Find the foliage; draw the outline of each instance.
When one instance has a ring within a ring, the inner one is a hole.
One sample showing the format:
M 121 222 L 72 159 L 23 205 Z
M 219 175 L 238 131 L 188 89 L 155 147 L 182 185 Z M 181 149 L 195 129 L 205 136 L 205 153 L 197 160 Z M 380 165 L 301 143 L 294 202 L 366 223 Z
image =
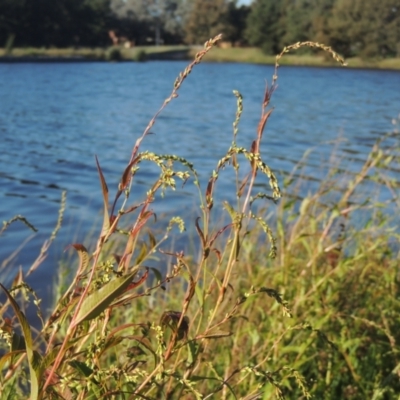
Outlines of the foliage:
M 250 7 L 245 5 L 238 6 L 236 1 L 231 1 L 228 3 L 227 20 L 227 26 L 225 30 L 224 39 L 225 40 L 230 42 L 234 45 L 242 45 L 247 43 L 245 36 L 246 22 L 250 11 Z
M 319 398 L 361 400 L 366 398 L 394 399 L 400 390 L 399 373 L 400 313 L 399 236 L 390 217 L 400 206 L 398 195 L 399 181 L 390 173 L 399 170 L 400 151 L 396 134 L 386 136 L 376 143 L 360 171 L 353 175 L 334 165 L 318 190 L 297 201 L 288 195 L 279 202 L 275 222 L 266 218 L 273 202 L 277 203 L 282 194 L 275 176 L 260 155 L 260 144 L 272 110 L 269 106 L 278 78 L 278 63 L 286 53 L 306 45 L 325 50 L 337 61 L 344 62 L 330 47 L 308 41 L 288 46 L 277 56 L 272 84 L 264 90 L 261 115 L 254 139 L 248 148 L 238 146 L 237 137 L 244 103 L 241 95 L 235 90 L 236 106 L 231 144 L 202 189 L 194 165 L 177 155 L 159 155 L 141 149 L 158 116 L 169 103 L 178 97 L 179 89 L 193 69 L 219 40 L 219 36 L 207 42 L 195 59 L 176 79 L 172 92 L 137 140 L 112 202 L 100 162 L 96 160 L 103 200 L 103 225 L 93 252 L 79 242 L 70 245 L 80 261 L 70 280 L 59 285 L 60 292 L 50 316 L 45 319 L 40 312 L 40 302 L 22 272 L 18 272 L 10 288 L 0 286 L 6 298 L 0 309 L 1 323 L 0 387 L 3 398 L 18 399 L 30 394 L 30 399 L 140 399 L 208 399 L 212 398 L 271 399 Z M 199 255 L 185 253 L 180 249 L 164 250 L 162 246 L 175 229 L 185 230 L 184 222 L 178 215 L 168 222 L 165 232 L 154 232 L 149 228 L 154 215 L 150 204 L 160 200 L 159 192 L 176 189 L 176 179 L 186 183 L 189 178 L 198 187 L 200 216 L 192 221 Z M 132 199 L 134 182 L 146 162 L 157 164 L 160 174 L 143 199 Z M 237 202 L 217 201 L 218 180 L 221 174 L 231 170 L 237 181 L 232 189 Z M 394 194 L 387 204 L 378 204 L 371 194 L 366 199 L 363 185 L 369 180 L 386 187 Z M 36 306 L 42 325 L 38 331 L 30 326 L 22 306 L 30 301 Z M 156 256 L 171 267 L 166 271 L 151 268 L 147 265 Z M 271 191 L 256 193 L 258 178 L 265 175 Z M 19 215 L 5 223 L 0 235 L 12 222 L 19 221 L 34 229 L 27 219 Z M 41 255 L 45 254 L 62 221 L 62 208 L 58 224 Z M 283 184 L 302 183 L 295 171 Z M 368 215 L 365 224 L 357 223 L 359 215 Z M 40 265 L 40 258 L 29 273 Z M 276 238 L 271 225 L 276 225 Z
M 106 57 L 108 61 L 121 61 L 122 57 L 122 55 L 120 49 L 114 47 L 110 49 L 107 54 Z
M 282 2 L 278 2 L 273 0 L 256 0 L 253 4 L 247 22 L 246 38 L 251 45 L 261 47 L 266 54 L 275 54 L 280 50 L 279 41 L 283 33 L 280 22 L 283 10 Z
M 185 41 L 190 44 L 201 44 L 210 37 L 212 37 L 221 32 L 225 34 L 226 30 L 229 29 L 228 24 L 228 10 L 229 2 L 226 0 L 194 0 L 191 5 L 190 11 L 185 24 Z
M 32 46 L 36 47 L 103 46 L 111 44 L 110 31 L 123 43 L 129 41 L 130 45 L 169 44 L 200 44 L 218 33 L 223 33 L 224 41 L 237 45 L 249 44 L 263 49 L 266 54 L 275 54 L 283 47 L 291 43 L 310 40 L 325 43 L 335 48 L 347 57 L 398 57 L 400 53 L 400 8 L 397 0 L 254 0 L 250 6 L 242 5 L 236 0 L 38 0 L 0 0 L 0 46 L 6 47 L 9 55 L 13 47 Z
M 113 24 L 114 29 L 121 35 L 135 41 L 135 44 L 145 44 L 149 41 L 156 40 L 158 35 L 164 44 L 177 43 L 182 42 L 183 30 L 183 23 L 187 10 L 187 3 L 183 0 L 168 0 L 148 1 L 126 0 L 128 1 L 118 0 L 112 0 L 111 7 L 115 14 L 116 18 Z
M 109 0 L 60 0 L 56 1 L 48 0 L 38 0 L 34 1 L 26 0 L 0 0 L 0 41 L 4 44 L 10 35 L 15 35 L 15 46 L 46 46 L 87 45 L 104 44 L 108 41 L 106 28 L 111 15 L 110 11 Z
M 252 5 L 251 10 L 247 23 L 247 37 L 250 44 L 262 47 L 266 53 L 271 54 L 276 53 L 278 48 L 297 41 L 315 40 L 324 42 L 336 48 L 346 56 L 357 56 L 378 57 L 399 56 L 400 22 L 400 9 L 397 0 L 371 0 L 367 1 L 359 0 L 303 0 L 295 1 L 285 0 L 278 2 L 271 0 L 255 0 Z
M 148 56 L 145 50 L 139 50 L 136 54 L 134 60 L 137 61 L 142 62 L 147 60 Z
M 382 56 L 395 56 L 400 54 L 400 9 L 398 1 L 392 0 L 368 1 L 355 0 L 349 1 L 337 0 L 332 11 L 332 17 L 329 21 L 330 32 L 330 43 L 346 55 L 359 55 L 367 57 Z

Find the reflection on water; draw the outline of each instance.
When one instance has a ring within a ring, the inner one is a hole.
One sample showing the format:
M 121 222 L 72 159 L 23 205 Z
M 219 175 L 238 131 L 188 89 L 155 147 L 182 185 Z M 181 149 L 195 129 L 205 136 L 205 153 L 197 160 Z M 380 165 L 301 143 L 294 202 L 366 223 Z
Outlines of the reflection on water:
M 14 268 L 28 268 L 39 252 L 41 244 L 50 234 L 56 223 L 62 190 L 67 190 L 67 207 L 63 229 L 44 264 L 33 279 L 49 284 L 43 290 L 51 291 L 51 277 L 62 249 L 71 242 L 83 242 L 87 234 L 98 223 L 102 200 L 94 156 L 98 156 L 112 196 L 134 143 L 171 89 L 176 76 L 187 65 L 182 62 L 147 62 L 149 63 L 9 64 L 0 65 L 0 128 L 1 144 L 0 173 L 0 218 L 5 221 L 17 214 L 25 215 L 40 231 L 13 260 Z M 299 165 L 293 177 L 304 177 L 303 193 L 315 188 L 325 176 L 327 166 L 333 164 L 346 174 L 357 174 L 376 140 L 391 129 L 391 121 L 400 111 L 400 72 L 281 67 L 278 84 L 272 103 L 275 109 L 268 123 L 261 150 L 265 161 L 276 173 L 280 182 L 298 164 L 306 150 L 313 149 Z M 158 119 L 150 135 L 143 143 L 144 149 L 164 154 L 176 154 L 193 162 L 199 173 L 203 188 L 219 157 L 224 155 L 232 140 L 232 123 L 235 117 L 236 101 L 231 90 L 237 89 L 244 95 L 244 111 L 239 127 L 238 145 L 248 147 L 254 137 L 260 113 L 265 81 L 273 75 L 272 67 L 240 64 L 204 64 L 198 66 L 184 83 L 178 98 L 172 102 Z M 183 211 L 192 216 L 197 196 L 193 185 L 189 183 L 182 191 L 168 193 L 164 200 L 153 205 L 157 213 Z M 14 223 L 1 239 L 0 260 L 6 259 L 31 233 L 22 224 Z M 135 182 L 133 197 L 140 198 L 159 175 L 154 165 L 144 162 Z M 217 183 L 217 192 L 234 199 L 233 175 L 226 170 Z M 399 137 L 387 139 L 385 146 L 399 145 Z M 399 169 L 391 169 L 387 174 L 398 179 Z M 269 186 L 266 179 L 260 179 L 259 189 Z M 392 193 L 382 192 L 382 200 L 389 198 Z

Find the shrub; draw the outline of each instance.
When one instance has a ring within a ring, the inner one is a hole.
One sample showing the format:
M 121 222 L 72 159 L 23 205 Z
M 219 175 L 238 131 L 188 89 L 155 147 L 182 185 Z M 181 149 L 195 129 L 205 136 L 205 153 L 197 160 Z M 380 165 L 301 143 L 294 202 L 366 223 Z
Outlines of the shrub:
M 134 61 L 141 62 L 146 61 L 148 58 L 148 56 L 145 50 L 141 49 L 138 51 L 137 51 L 134 57 Z
M 115 47 L 113 47 L 107 52 L 106 57 L 106 59 L 109 61 L 121 61 L 122 59 L 122 54 L 120 49 Z
M 218 160 L 205 188 L 201 188 L 194 165 L 177 155 L 160 155 L 140 150 L 158 115 L 176 96 L 181 86 L 194 67 L 219 40 L 219 36 L 206 43 L 195 59 L 176 79 L 173 90 L 136 142 L 131 157 L 122 175 L 114 201 L 110 203 L 108 187 L 98 160 L 97 165 L 104 202 L 103 226 L 94 251 L 90 253 L 82 243 L 71 244 L 80 259 L 71 283 L 61 293 L 49 318 L 42 321 L 42 328 L 34 334 L 19 304 L 22 297 L 33 296 L 35 304 L 39 303 L 34 292 L 25 282 L 25 276 L 18 274 L 10 289 L 0 286 L 8 299 L 1 309 L 3 320 L 0 330 L 5 352 L 0 359 L 3 375 L 0 382 L 3 398 L 21 398 L 29 392 L 31 399 L 53 398 L 98 399 L 102 398 L 185 399 L 233 398 L 252 399 L 316 398 L 337 399 L 393 398 L 398 391 L 399 291 L 398 247 L 392 244 L 399 238 L 384 213 L 372 213 L 366 226 L 352 226 L 350 216 L 357 211 L 377 209 L 373 200 L 353 203 L 356 192 L 372 171 L 391 189 L 399 183 L 384 176 L 383 172 L 388 165 L 398 161 L 398 147 L 384 148 L 378 140 L 360 173 L 342 180 L 339 173 L 332 170 L 317 192 L 304 198 L 298 206 L 289 196 L 283 198 L 276 211 L 277 239 L 265 217 L 268 208 L 282 196 L 277 179 L 259 152 L 264 129 L 273 110 L 268 105 L 276 87 L 278 62 L 285 53 L 305 45 L 324 49 L 340 62 L 341 58 L 328 47 L 308 42 L 287 47 L 278 55 L 272 85 L 265 90 L 257 134 L 248 150 L 236 143 L 243 104 L 242 96 L 234 90 L 237 106 L 232 142 L 224 157 Z M 185 255 L 181 249 L 162 250 L 161 246 L 176 227 L 182 232 L 186 225 L 179 216 L 168 221 L 165 232 L 159 233 L 146 229 L 153 214 L 150 207 L 159 192 L 175 188 L 177 179 L 185 182 L 190 178 L 198 188 L 201 217 L 193 221 L 201 255 Z M 236 175 L 236 204 L 222 202 L 228 222 L 217 223 L 213 218 L 216 184 L 221 173 L 230 167 Z M 160 176 L 143 199 L 131 201 L 133 180 L 143 162 L 154 162 L 160 169 Z M 169 271 L 160 271 L 145 265 L 156 254 L 172 265 Z M 270 184 L 270 193 L 253 193 L 258 174 L 266 174 Z M 340 194 L 334 204 L 325 201 L 334 190 Z M 17 216 L 4 225 L 4 229 L 17 218 L 33 228 L 25 218 Z M 249 174 L 242 175 L 242 161 L 248 164 Z M 8 308 L 12 309 L 15 319 L 4 317 Z M 263 205 L 257 212 L 256 205 L 262 201 Z M 121 196 L 122 206 L 115 210 Z

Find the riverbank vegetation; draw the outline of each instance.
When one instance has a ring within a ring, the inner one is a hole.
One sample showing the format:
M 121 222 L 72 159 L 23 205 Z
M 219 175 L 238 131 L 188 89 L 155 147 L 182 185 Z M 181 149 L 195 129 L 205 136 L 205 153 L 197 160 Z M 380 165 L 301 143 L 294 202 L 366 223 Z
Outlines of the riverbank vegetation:
M 51 61 L 63 62 L 74 61 L 137 61 L 160 60 L 188 60 L 193 58 L 198 50 L 198 46 L 175 45 L 165 46 L 137 46 L 133 48 L 125 48 L 121 46 L 113 46 L 106 48 L 17 48 L 13 50 L 12 57 L 7 57 L 5 49 L 0 49 L 0 60 L 7 62 L 15 62 L 26 61 L 33 62 L 38 61 L 42 62 Z M 253 47 L 240 48 L 236 47 L 230 48 L 221 48 L 217 47 L 204 58 L 203 62 L 236 62 L 271 65 L 275 65 L 275 56 L 265 54 L 261 49 Z M 400 70 L 400 58 L 374 58 L 368 59 L 357 57 L 351 57 L 346 60 L 348 68 L 363 68 L 395 70 Z M 326 67 L 338 66 L 333 60 L 323 55 L 301 54 L 288 54 L 282 61 L 280 65 Z
M 259 47 L 266 55 L 274 55 L 283 47 L 295 42 L 312 40 L 322 42 L 338 50 L 343 56 L 368 59 L 400 57 L 399 39 L 400 9 L 397 0 L 296 0 L 255 0 L 249 5 L 240 5 L 234 0 L 168 0 L 148 1 L 126 0 L 38 0 L 34 3 L 27 0 L 0 0 L 0 47 L 4 47 L 8 55 L 13 54 L 13 49 L 32 47 L 37 48 L 82 48 L 107 47 L 112 44 L 129 47 L 153 45 L 202 45 L 205 41 L 219 33 L 223 34 L 224 45 L 239 47 Z M 314 54 L 309 48 L 301 50 L 308 54 Z
M 246 102 L 236 90 L 231 99 L 236 102 L 231 138 L 227 138 L 227 152 L 216 164 L 206 183 L 200 182 L 194 165 L 176 155 L 158 155 L 143 148 L 144 144 L 152 146 L 150 132 L 158 116 L 170 101 L 178 101 L 179 88 L 220 38 L 209 40 L 176 80 L 172 91 L 134 146 L 113 198 L 101 168 L 101 155 L 97 161 L 100 190 L 104 198 L 103 225 L 96 242 L 71 244 L 70 249 L 80 261 L 75 265 L 71 262 L 60 267 L 54 307 L 47 317 L 41 313 L 40 301 L 24 280 L 40 266 L 40 257 L 29 271 L 17 271 L 11 287 L 1 287 L 4 300 L 0 309 L 0 387 L 3 399 L 45 399 L 301 399 L 396 399 L 400 390 L 400 302 L 399 231 L 397 226 L 400 205 L 399 192 L 400 150 L 398 129 L 378 139 L 360 170 L 355 172 L 343 170 L 340 161 L 334 162 L 319 186 L 312 193 L 302 191 L 307 154 L 291 175 L 279 180 L 271 169 L 275 160 L 264 160 L 260 150 L 261 139 L 268 140 L 268 119 L 274 116 L 269 104 L 277 85 L 278 65 L 286 52 L 303 46 L 288 47 L 278 56 L 273 79 L 262 94 L 262 114 L 253 140 L 246 148 L 238 145 L 241 115 Z M 198 187 L 198 208 L 191 219 L 184 221 L 179 214 L 165 222 L 166 229 L 161 232 L 152 229 L 155 218 L 151 207 L 171 190 L 179 190 L 182 183 Z M 146 197 L 135 198 L 135 182 L 150 161 L 161 169 L 157 182 L 149 182 Z M 192 251 L 166 245 L 168 238 L 184 234 L 185 227 L 192 237 Z M 231 195 L 218 193 L 220 175 L 229 173 L 235 178 Z M 40 328 L 34 328 L 24 313 L 27 307 L 37 308 Z M 344 61 L 328 47 L 313 43 L 339 62 Z M 34 229 L 23 216 L 16 216 L 9 223 L 19 220 Z M 40 256 L 45 256 L 50 240 L 43 248 Z M 61 225 L 64 197 L 57 229 Z M 257 184 L 262 180 L 268 183 L 268 187 Z M 380 190 L 390 194 L 381 198 Z

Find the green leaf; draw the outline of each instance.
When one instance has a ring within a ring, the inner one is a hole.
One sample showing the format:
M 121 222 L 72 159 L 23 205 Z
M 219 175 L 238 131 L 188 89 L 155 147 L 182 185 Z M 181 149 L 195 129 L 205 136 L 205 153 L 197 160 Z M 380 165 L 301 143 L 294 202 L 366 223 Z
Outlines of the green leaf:
M 139 255 L 137 257 L 135 261 L 135 264 L 139 264 L 145 259 L 148 254 L 148 251 L 146 243 L 142 243 L 142 244 Z
M 78 371 L 81 375 L 85 377 L 90 377 L 88 376 L 92 375 L 93 371 L 90 367 L 88 367 L 86 363 L 77 360 L 73 360 L 68 363 L 71 367 Z
M 109 232 L 110 226 L 110 220 L 108 210 L 108 188 L 98 160 L 97 156 L 95 157 L 100 180 L 102 189 L 103 197 L 104 210 L 103 219 L 103 224 L 102 231 L 101 235 L 104 236 Z
M 226 201 L 223 202 L 223 207 L 227 210 L 232 220 L 232 222 L 235 222 L 238 216 L 238 214 L 230 204 Z
M 14 400 L 18 398 L 17 389 L 16 391 L 17 383 L 16 384 L 17 379 L 16 374 L 14 374 L 14 376 L 12 380 L 2 387 L 1 398 L 3 400 Z
M 150 245 L 150 250 L 154 248 L 156 246 L 157 242 L 155 236 L 150 232 L 148 232 L 149 239 Z
M 31 388 L 30 393 L 30 400 L 37 400 L 39 397 L 39 378 L 37 373 L 38 369 L 38 360 L 37 353 L 33 351 L 33 343 L 31 333 L 31 329 L 29 324 L 24 314 L 20 309 L 17 303 L 12 296 L 4 286 L 0 282 L 0 287 L 2 288 L 6 295 L 16 315 L 21 326 L 22 331 L 24 336 L 25 344 L 29 367 Z
M 23 337 L 15 333 L 14 332 L 12 338 L 11 351 L 26 350 L 25 342 Z
M 300 206 L 300 215 L 303 216 L 306 214 L 308 206 L 310 203 L 311 199 L 309 197 L 305 197 L 307 198 L 304 198 Z
M 11 362 L 9 363 L 12 364 L 17 356 L 18 356 L 25 353 L 25 350 L 19 350 L 15 351 L 12 351 L 7 353 L 3 356 L 0 359 L 0 371 L 2 371 L 6 366 L 7 362 Z
M 92 293 L 85 298 L 76 318 L 73 323 L 73 327 L 78 326 L 81 322 L 93 319 L 97 317 L 117 298 L 124 293 L 137 273 L 137 271 L 136 271 L 124 276 L 116 278 L 98 290 Z
M 91 391 L 87 394 L 85 398 L 89 400 L 90 399 L 99 399 L 102 397 L 102 393 L 99 387 L 99 383 L 96 379 L 89 377 L 93 374 L 93 370 L 83 362 L 77 360 L 73 360 L 67 363 L 73 368 L 81 375 L 85 378 L 89 378 L 92 383 L 93 381 L 94 385 L 91 385 Z
M 216 339 L 224 337 L 227 337 L 232 335 L 232 332 L 222 331 L 216 331 L 218 332 L 202 335 L 196 338 L 207 339 Z
M 197 353 L 199 348 L 199 344 L 196 341 L 192 340 L 187 343 L 188 349 L 188 355 L 187 362 L 187 366 L 190 367 L 195 363 L 197 357 Z
M 58 354 L 60 349 L 59 346 L 55 346 L 49 351 L 44 355 L 41 361 L 41 368 L 43 371 L 48 369 L 54 362 L 57 357 Z M 77 344 L 83 337 L 87 336 L 87 334 L 85 335 L 78 336 L 70 340 L 67 344 L 65 348 L 65 350 L 67 350 L 71 348 Z
M 157 284 L 162 282 L 163 279 L 161 274 L 156 268 L 150 267 L 148 268 L 152 271 L 153 271 L 154 274 L 157 280 Z

